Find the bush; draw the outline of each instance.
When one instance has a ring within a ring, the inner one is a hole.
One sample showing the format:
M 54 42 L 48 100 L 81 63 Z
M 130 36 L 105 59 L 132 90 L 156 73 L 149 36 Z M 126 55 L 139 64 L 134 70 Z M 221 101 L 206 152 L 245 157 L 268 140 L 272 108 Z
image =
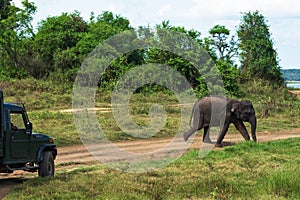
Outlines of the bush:
M 241 96 L 250 99 L 255 105 L 256 111 L 258 115 L 262 115 L 266 118 L 265 113 L 269 114 L 282 113 L 286 113 L 294 115 L 300 113 L 300 101 L 295 94 L 289 92 L 288 88 L 284 87 L 278 87 L 274 86 L 271 82 L 260 80 L 255 80 L 248 82 L 241 85 L 241 92 L 242 90 Z
M 10 67 L 2 67 L 1 65 L 0 70 L 0 80 L 4 80 L 15 79 L 13 78 L 18 79 L 23 79 L 27 77 L 28 77 L 28 73 L 22 68 Z

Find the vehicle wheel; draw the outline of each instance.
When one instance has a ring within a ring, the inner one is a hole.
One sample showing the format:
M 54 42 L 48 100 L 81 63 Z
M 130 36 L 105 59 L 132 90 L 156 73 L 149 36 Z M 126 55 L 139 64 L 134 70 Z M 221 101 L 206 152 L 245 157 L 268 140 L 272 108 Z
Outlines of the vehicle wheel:
M 44 152 L 43 153 L 43 159 L 39 164 L 38 174 L 40 177 L 53 176 L 54 176 L 54 162 L 53 155 L 51 151 L 46 151 Z

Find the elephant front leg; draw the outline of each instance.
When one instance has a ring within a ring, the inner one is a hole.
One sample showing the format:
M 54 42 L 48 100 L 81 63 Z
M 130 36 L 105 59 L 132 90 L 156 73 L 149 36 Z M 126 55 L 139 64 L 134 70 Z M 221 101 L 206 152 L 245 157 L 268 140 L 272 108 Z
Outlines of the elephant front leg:
M 217 147 L 222 147 L 222 144 L 221 144 L 227 132 L 229 127 L 229 123 L 225 123 L 227 124 L 224 124 L 224 126 L 220 128 L 220 132 L 219 136 L 215 145 Z
M 246 141 L 250 140 L 250 137 L 244 124 L 242 121 L 238 121 L 234 123 L 234 124 L 236 128 L 242 135 Z

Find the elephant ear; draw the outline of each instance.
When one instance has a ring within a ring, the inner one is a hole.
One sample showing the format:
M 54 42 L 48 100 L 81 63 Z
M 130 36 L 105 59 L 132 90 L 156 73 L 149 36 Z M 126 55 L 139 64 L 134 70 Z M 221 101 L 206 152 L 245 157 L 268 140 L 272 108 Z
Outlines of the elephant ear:
M 239 120 L 240 117 L 240 114 L 239 109 L 240 103 L 233 103 L 232 105 L 231 112 L 233 112 Z

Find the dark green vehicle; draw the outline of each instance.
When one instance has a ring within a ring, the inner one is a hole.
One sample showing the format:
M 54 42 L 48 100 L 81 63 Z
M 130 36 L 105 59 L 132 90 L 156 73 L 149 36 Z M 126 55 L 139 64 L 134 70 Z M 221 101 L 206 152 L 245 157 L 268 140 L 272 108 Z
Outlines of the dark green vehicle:
M 26 170 L 24 171 L 34 172 L 38 171 L 38 175 L 42 177 L 49 176 L 54 176 L 54 163 L 57 153 L 56 146 L 52 138 L 46 135 L 34 133 L 32 131 L 32 124 L 29 120 L 23 104 L 13 103 L 15 104 L 8 103 L 4 103 L 2 90 L 0 90 L 0 173 L 11 173 L 15 170 Z

